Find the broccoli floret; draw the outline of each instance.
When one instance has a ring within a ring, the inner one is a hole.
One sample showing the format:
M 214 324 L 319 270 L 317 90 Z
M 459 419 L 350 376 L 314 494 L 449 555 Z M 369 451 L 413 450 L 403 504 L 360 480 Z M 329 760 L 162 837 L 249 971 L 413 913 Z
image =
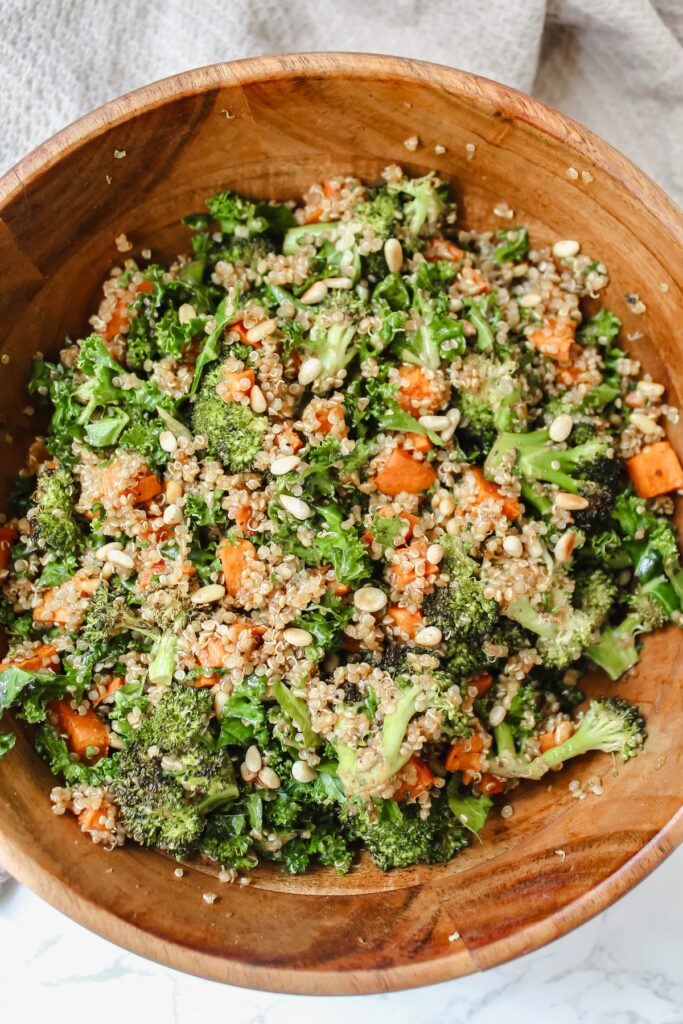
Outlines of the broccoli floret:
M 574 604 L 590 615 L 593 629 L 599 628 L 610 613 L 616 601 L 619 590 L 613 578 L 606 571 L 599 569 L 593 569 L 589 572 L 583 572 L 577 577 L 574 598 Z
M 402 362 L 418 365 L 428 369 L 437 370 L 443 360 L 452 359 L 464 353 L 465 349 L 464 331 L 462 323 L 448 314 L 446 292 L 436 295 L 431 295 L 417 286 L 414 291 L 413 306 L 416 321 L 418 325 L 415 329 L 399 333 L 394 346 L 397 356 Z
M 318 320 L 311 330 L 305 343 L 305 349 L 320 359 L 322 376 L 333 376 L 346 366 L 354 358 L 358 350 L 357 344 L 353 344 L 356 333 L 356 327 L 353 323 L 343 322 L 324 326 Z
M 398 215 L 400 216 L 400 204 L 398 195 L 390 190 L 387 184 L 368 188 L 366 192 L 366 199 L 355 207 L 353 212 L 354 218 L 362 224 L 367 224 L 378 237 L 385 239 L 391 233 Z M 384 272 L 386 272 L 386 263 L 384 263 Z
M 205 374 L 192 410 L 192 422 L 195 435 L 201 435 L 206 439 L 208 450 L 211 456 L 220 460 L 230 472 L 237 473 L 247 471 L 252 467 L 256 455 L 261 449 L 264 435 L 267 428 L 267 418 L 255 415 L 249 407 L 236 401 L 224 401 L 217 392 L 217 387 L 224 379 L 224 367 L 221 363 Z
M 433 172 L 423 177 L 410 179 L 404 178 L 397 182 L 388 182 L 387 187 L 390 194 L 399 195 L 402 200 L 404 221 L 409 243 L 414 243 L 425 225 L 435 226 L 448 211 L 448 184 L 438 181 Z
M 275 237 L 281 236 L 294 222 L 294 217 L 288 207 L 283 204 L 260 201 L 255 202 L 232 191 L 226 190 L 207 199 L 206 205 L 212 217 L 218 221 L 222 232 L 242 238 L 269 233 Z
M 529 241 L 528 230 L 524 227 L 516 227 L 499 231 L 495 236 L 497 243 L 493 256 L 494 262 L 500 265 L 510 262 L 519 262 L 525 258 L 529 250 Z
M 349 819 L 351 828 L 364 843 L 374 863 L 382 870 L 386 871 L 419 863 L 439 863 L 449 860 L 468 845 L 468 832 L 450 810 L 445 795 L 433 800 L 429 816 L 426 820 L 421 819 L 417 806 L 408 806 L 402 809 L 393 801 L 383 801 L 379 808 L 373 807 L 361 809 Z
M 198 841 L 205 828 L 205 815 L 217 807 L 236 799 L 238 792 L 231 760 L 225 749 L 216 749 L 208 727 L 213 700 L 208 692 L 190 687 L 174 686 L 165 693 L 151 715 L 138 729 L 128 747 L 119 754 L 112 790 L 127 830 L 139 843 L 179 853 L 186 851 Z
M 465 554 L 455 538 L 445 536 L 440 539 L 446 553 L 442 565 L 449 577 L 449 584 L 437 588 L 424 599 L 423 612 L 426 622 L 440 629 L 447 648 L 446 659 L 447 669 L 455 678 L 467 680 L 490 663 L 484 651 L 484 644 L 488 642 L 507 646 L 510 654 L 521 646 L 523 638 L 513 624 L 501 618 L 498 604 L 484 595 L 484 584 L 479 577 L 479 568 L 476 562 Z
M 577 334 L 577 340 L 583 344 L 608 344 L 616 338 L 622 326 L 622 322 L 615 314 L 603 307 L 599 312 L 582 324 Z
M 75 486 L 71 473 L 60 464 L 44 469 L 38 477 L 36 490 L 32 498 L 33 506 L 28 513 L 27 517 L 31 523 L 33 540 L 38 547 L 53 554 L 59 560 L 76 556 L 82 548 L 82 533 L 74 514 Z
M 683 602 L 683 573 L 675 530 L 671 521 L 648 510 L 644 500 L 630 493 L 622 493 L 617 496 L 612 514 L 624 539 L 621 545 L 629 560 L 626 564 L 631 564 L 638 579 L 646 582 L 664 572 L 679 600 Z
M 537 496 L 534 485 L 538 483 L 554 484 L 561 490 L 584 497 L 588 503 L 586 508 L 573 513 L 575 522 L 580 528 L 591 531 L 603 528 L 610 514 L 621 480 L 621 469 L 614 455 L 612 444 L 609 438 L 596 437 L 573 447 L 560 448 L 551 441 L 548 428 L 526 433 L 500 433 L 486 460 L 485 471 L 490 478 L 512 452 L 516 453 L 513 471 L 524 482 L 523 497 L 537 506 L 543 515 L 548 510 L 548 496 L 541 493 Z
M 630 595 L 628 603 L 628 614 L 616 625 L 608 625 L 603 628 L 597 642 L 589 646 L 586 652 L 587 656 L 607 673 L 612 680 L 616 680 L 625 672 L 636 664 L 639 659 L 638 636 L 656 630 L 665 624 L 670 617 L 672 599 L 677 606 L 676 596 L 666 578 L 661 576 L 642 584 Z
M 479 385 L 476 391 L 462 388 L 459 392 L 458 403 L 462 417 L 459 433 L 481 452 L 488 453 L 494 442 L 498 433 L 523 428 L 526 422 L 526 416 L 523 404 L 524 388 L 518 374 L 518 368 L 511 359 L 499 363 L 477 354 L 472 354 L 465 359 L 464 369 L 474 369 Z
M 574 757 L 593 751 L 601 751 L 620 755 L 622 762 L 626 762 L 642 750 L 647 736 L 645 724 L 638 707 L 619 697 L 593 699 L 573 735 L 567 740 L 530 761 L 526 761 L 516 754 L 510 733 L 503 726 L 495 730 L 498 757 L 488 762 L 488 769 L 503 777 L 540 779 L 551 769 Z
M 594 629 L 594 617 L 587 612 L 572 606 L 568 600 L 562 600 L 548 611 L 534 607 L 527 596 L 520 596 L 513 599 L 505 609 L 504 613 L 536 637 L 536 645 L 544 665 L 558 669 L 563 669 L 579 658 L 590 642 Z

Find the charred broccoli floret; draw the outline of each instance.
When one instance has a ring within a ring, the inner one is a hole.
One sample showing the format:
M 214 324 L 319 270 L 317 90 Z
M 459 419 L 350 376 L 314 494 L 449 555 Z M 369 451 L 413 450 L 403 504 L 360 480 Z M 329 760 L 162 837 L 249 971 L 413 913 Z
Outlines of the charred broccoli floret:
M 382 801 L 379 807 L 365 807 L 349 818 L 351 829 L 364 842 L 373 861 L 379 868 L 385 871 L 418 863 L 439 863 L 450 859 L 468 845 L 468 832 L 451 811 L 445 796 L 441 796 L 432 802 L 429 816 L 424 821 L 419 815 L 419 808 L 413 805 L 402 808 L 394 801 Z
M 52 554 L 59 560 L 76 556 L 83 545 L 82 533 L 74 514 L 75 486 L 71 473 L 63 466 L 58 464 L 53 467 L 45 468 L 38 477 L 36 490 L 32 498 L 33 506 L 29 511 L 27 517 L 31 523 L 34 541 L 38 547 Z
M 165 693 L 151 715 L 138 729 L 132 742 L 119 755 L 112 789 L 127 831 L 140 843 L 179 853 L 187 850 L 197 842 L 206 827 L 205 815 L 214 809 L 237 798 L 238 792 L 231 760 L 225 749 L 217 749 L 208 726 L 213 700 L 207 691 L 175 685 Z
M 195 435 L 201 435 L 206 439 L 208 451 L 215 458 L 220 460 L 230 472 L 237 473 L 249 470 L 252 466 L 257 453 L 261 450 L 264 435 L 267 428 L 267 419 L 253 413 L 249 407 L 236 401 L 225 401 L 218 393 L 217 388 L 225 378 L 225 369 L 222 363 L 209 370 L 203 378 L 192 412 L 192 423 Z
M 548 511 L 549 502 L 547 494 L 536 492 L 535 484 L 555 484 L 560 490 L 584 497 L 588 506 L 573 513 L 575 523 L 584 530 L 591 531 L 602 529 L 608 519 L 621 482 L 622 473 L 610 439 L 597 436 L 574 447 L 560 447 L 552 442 L 548 428 L 526 433 L 501 433 L 496 440 L 485 462 L 485 475 L 492 477 L 509 456 L 514 453 L 513 472 L 522 480 L 524 500 L 536 506 L 542 515 Z

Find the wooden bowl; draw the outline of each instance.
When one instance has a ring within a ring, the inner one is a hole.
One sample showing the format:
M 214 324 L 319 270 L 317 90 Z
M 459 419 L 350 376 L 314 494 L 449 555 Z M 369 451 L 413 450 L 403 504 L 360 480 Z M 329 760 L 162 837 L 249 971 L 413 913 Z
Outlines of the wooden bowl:
M 622 317 L 634 351 L 656 378 L 666 381 L 673 404 L 683 397 L 681 250 L 683 215 L 654 184 L 612 148 L 534 99 L 465 73 L 397 58 L 335 54 L 259 58 L 196 70 L 141 89 L 90 114 L 34 151 L 0 181 L 0 316 L 2 477 L 17 470 L 34 427 L 22 391 L 34 351 L 55 352 L 64 336 L 83 333 L 105 272 L 119 258 L 113 240 L 124 231 L 135 245 L 164 258 L 188 248 L 180 215 L 202 208 L 204 196 L 222 187 L 278 198 L 297 196 L 308 182 L 347 171 L 373 181 L 390 161 L 418 174 L 433 168 L 454 181 L 464 223 L 496 229 L 511 222 L 494 216 L 494 206 L 505 201 L 539 244 L 564 237 L 581 239 L 585 251 L 607 262 L 613 281 L 606 302 Z M 24 735 L 0 765 L 0 862 L 53 905 L 95 931 L 136 952 L 197 975 L 265 989 L 312 993 L 367 993 L 432 983 L 496 965 L 547 942 L 601 911 L 648 873 L 683 837 L 681 798 L 683 633 L 672 629 L 648 639 L 639 669 L 617 689 L 642 705 L 651 735 L 645 753 L 615 775 L 610 757 L 592 756 L 553 776 L 552 785 L 523 787 L 515 797 L 513 818 L 494 813 L 482 839 L 449 865 L 382 873 L 364 861 L 343 879 L 324 869 L 296 879 L 264 866 L 254 873 L 249 887 L 221 885 L 208 869 L 191 869 L 177 879 L 172 860 L 132 845 L 108 854 L 94 846 L 72 818 L 50 814 L 51 777 Z M 600 776 L 605 795 L 576 799 L 567 784 Z M 624 295 L 638 292 L 648 310 L 635 317 Z M 671 428 L 672 440 L 683 450 L 680 426 Z M 413 153 L 403 143 L 416 134 L 421 142 Z M 201 899 L 207 890 L 220 894 L 213 906 Z

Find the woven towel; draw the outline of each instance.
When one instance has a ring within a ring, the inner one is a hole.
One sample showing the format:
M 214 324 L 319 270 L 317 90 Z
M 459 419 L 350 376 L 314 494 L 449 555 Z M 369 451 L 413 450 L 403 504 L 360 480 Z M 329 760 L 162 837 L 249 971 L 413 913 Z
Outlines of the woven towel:
M 208 63 L 264 53 L 332 49 L 383 52 L 430 60 L 475 72 L 538 95 L 602 135 L 647 170 L 680 203 L 683 196 L 683 0 L 374 0 L 373 4 L 356 0 L 203 0 L 197 3 L 173 0 L 0 0 L 0 172 L 53 132 L 100 103 L 153 80 Z

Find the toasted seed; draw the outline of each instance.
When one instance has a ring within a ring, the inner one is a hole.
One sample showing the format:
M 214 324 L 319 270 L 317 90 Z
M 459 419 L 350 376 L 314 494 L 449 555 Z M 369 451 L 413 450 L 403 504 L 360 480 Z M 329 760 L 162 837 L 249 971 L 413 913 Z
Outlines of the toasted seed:
M 510 534 L 504 538 L 503 543 L 504 551 L 510 556 L 516 558 L 520 557 L 523 552 L 523 546 L 521 540 L 518 536 Z
M 261 769 L 258 773 L 258 779 L 266 789 L 272 790 L 280 788 L 281 783 L 280 778 L 274 770 L 266 766 Z
M 254 385 L 251 389 L 249 396 L 251 409 L 255 413 L 260 414 L 266 411 L 267 405 L 266 399 L 261 389 L 258 385 Z
M 564 413 L 557 416 L 552 422 L 549 428 L 549 436 L 551 440 L 558 443 L 566 440 L 570 435 L 574 425 L 573 418 L 568 413 Z
M 172 453 L 176 450 L 177 444 L 177 440 L 175 436 L 171 431 L 166 430 L 159 433 L 159 444 L 163 451 L 168 453 Z
M 278 476 L 286 474 L 297 468 L 300 464 L 301 460 L 298 455 L 286 455 L 274 459 L 270 466 L 271 475 Z
M 343 276 L 324 279 L 324 282 L 328 289 L 332 289 L 349 290 L 353 285 L 353 281 L 351 277 Z
M 163 513 L 163 520 L 166 525 L 177 525 L 183 521 L 183 514 L 182 510 L 178 504 L 172 503 L 166 507 Z
M 273 333 L 277 327 L 277 318 L 271 318 L 260 322 L 246 332 L 246 342 L 253 343 L 259 342 Z
M 116 550 L 121 551 L 123 547 L 122 543 L 113 541 L 100 546 L 95 553 L 97 558 L 103 561 L 108 559 L 110 553 Z
M 589 504 L 588 500 L 582 496 L 560 491 L 555 496 L 554 502 L 557 507 L 569 511 L 577 511 L 587 508 Z
M 354 595 L 354 605 L 361 611 L 371 613 L 378 612 L 386 606 L 387 602 L 386 594 L 379 587 L 367 586 L 356 591 Z
M 645 396 L 653 398 L 660 397 L 664 394 L 665 388 L 661 383 L 651 381 L 639 380 L 637 386 L 638 390 Z
M 176 502 L 182 497 L 184 490 L 184 486 L 182 481 L 178 480 L 170 480 L 166 483 L 165 488 L 166 498 L 169 504 Z
M 311 517 L 312 511 L 308 503 L 301 499 L 288 494 L 281 494 L 280 499 L 281 506 L 298 520 L 303 521 Z
M 542 544 L 538 539 L 534 538 L 528 543 L 528 554 L 531 559 L 540 559 L 544 553 L 544 548 Z
M 431 545 L 427 548 L 426 555 L 426 559 L 430 564 L 437 565 L 442 561 L 444 554 L 444 549 L 441 544 L 436 543 Z
M 440 499 L 439 506 L 440 512 L 444 515 L 449 515 L 453 513 L 457 506 L 454 496 L 450 494 L 446 494 Z
M 538 305 L 542 302 L 542 297 L 540 294 L 531 292 L 520 297 L 519 304 L 524 307 L 532 307 Z
M 182 303 L 178 310 L 178 319 L 181 324 L 186 324 L 197 316 L 194 306 L 188 303 Z
M 568 240 L 560 240 L 553 245 L 552 251 L 554 256 L 559 259 L 568 258 L 575 256 L 579 253 L 581 247 L 578 241 L 566 239 Z
M 438 627 L 428 626 L 419 630 L 415 636 L 415 641 L 418 645 L 426 647 L 433 647 L 438 645 L 442 640 L 442 632 Z
M 222 599 L 225 595 L 225 588 L 219 584 L 209 584 L 200 588 L 191 595 L 191 600 L 193 604 L 198 604 L 213 603 Z
M 215 715 L 219 717 L 222 711 L 229 699 L 229 695 L 223 689 L 218 689 L 214 695 L 213 702 Z
M 630 424 L 636 428 L 641 434 L 649 436 L 660 434 L 660 429 L 652 417 L 642 413 L 633 413 L 630 417 Z
M 322 365 L 320 361 L 317 357 L 309 357 L 302 362 L 298 374 L 298 382 L 304 386 L 310 384 L 319 377 L 322 369 Z
M 398 273 L 402 269 L 404 256 L 402 246 L 399 240 L 393 237 L 386 240 L 384 247 L 384 255 L 389 271 L 393 273 Z
M 489 725 L 493 728 L 500 726 L 504 720 L 506 715 L 506 709 L 501 703 L 493 706 L 489 714 Z
M 294 762 L 291 769 L 292 775 L 296 782 L 305 783 L 312 782 L 316 777 L 316 773 L 315 769 L 305 762 L 300 760 Z
M 126 570 L 133 570 L 135 565 L 134 560 L 129 554 L 122 550 L 114 549 L 108 553 L 107 560 L 112 564 Z
M 448 535 L 452 536 L 456 536 L 460 533 L 461 525 L 459 520 L 456 516 L 447 521 L 445 528 Z
M 440 434 L 441 440 L 445 443 L 451 440 L 455 433 L 456 425 L 452 421 L 447 428 L 439 432 Z
M 328 293 L 328 288 L 326 283 L 322 280 L 318 280 L 311 285 L 300 297 L 300 301 L 304 304 L 317 304 L 323 301 L 326 297 Z
M 307 646 L 312 642 L 313 638 L 311 633 L 304 629 L 293 627 L 289 627 L 283 631 L 283 639 L 292 646 L 302 648 Z
M 447 415 L 424 415 L 419 418 L 419 423 L 426 428 L 432 430 L 439 432 L 451 426 L 451 421 Z
M 244 763 L 248 771 L 256 774 L 262 769 L 262 756 L 257 746 L 253 744 L 246 749 L 244 759 Z
M 576 536 L 574 532 L 568 531 L 562 535 L 555 545 L 554 550 L 554 556 L 557 562 L 562 563 L 568 561 L 571 557 L 573 551 L 576 544 Z
M 253 782 L 256 777 L 256 773 L 250 772 L 247 768 L 244 762 L 240 766 L 240 774 L 243 780 L 248 783 Z

